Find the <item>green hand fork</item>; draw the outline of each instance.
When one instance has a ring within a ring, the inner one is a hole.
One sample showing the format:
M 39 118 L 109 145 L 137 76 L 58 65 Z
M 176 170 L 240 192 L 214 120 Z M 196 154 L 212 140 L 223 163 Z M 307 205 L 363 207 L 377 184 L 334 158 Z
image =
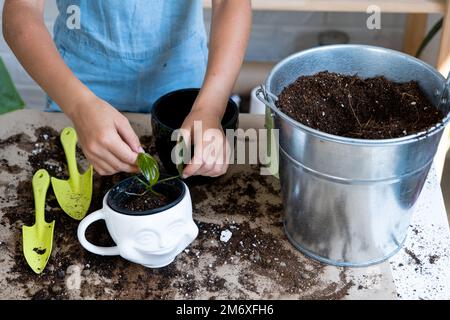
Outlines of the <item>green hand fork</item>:
M 22 226 L 23 240 L 23 251 L 27 262 L 35 273 L 39 274 L 43 271 L 49 259 L 51 253 L 52 247 L 54 226 L 55 222 L 47 223 L 45 220 L 45 203 L 46 195 L 50 182 L 50 178 L 48 172 L 42 168 L 34 174 L 32 182 L 35 206 L 35 223 L 32 227 L 26 226 Z
M 69 127 L 63 130 L 60 137 L 61 141 L 66 157 L 68 165 L 69 175 L 70 176 L 68 180 L 62 180 L 52 177 L 51 180 L 52 186 L 58 202 L 62 209 L 71 217 L 77 220 L 80 220 L 84 218 L 90 206 L 92 195 L 93 171 L 93 167 L 90 165 L 88 169 L 84 174 L 80 175 L 76 161 L 76 153 L 77 135 L 75 130 Z

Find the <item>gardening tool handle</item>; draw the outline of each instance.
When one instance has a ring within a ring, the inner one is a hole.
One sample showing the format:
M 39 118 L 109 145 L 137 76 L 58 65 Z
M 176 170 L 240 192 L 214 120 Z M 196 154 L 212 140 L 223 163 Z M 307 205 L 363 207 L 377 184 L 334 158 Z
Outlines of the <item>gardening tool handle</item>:
M 45 201 L 47 192 L 50 182 L 50 177 L 48 173 L 45 169 L 39 169 L 34 175 L 32 181 L 33 192 L 34 196 L 35 208 L 36 224 L 45 223 Z
M 274 136 L 274 112 L 278 114 L 279 112 L 278 108 L 274 105 L 273 101 L 277 101 L 277 97 L 268 91 L 266 89 L 262 84 L 259 89 L 255 92 L 258 99 L 266 105 L 265 118 L 265 127 L 267 131 L 266 154 L 268 155 L 268 167 L 269 173 L 279 179 L 279 164 L 278 139 L 278 135 Z
M 66 127 L 61 133 L 60 138 L 66 157 L 71 182 L 75 184 L 79 184 L 79 178 L 78 180 L 79 173 L 76 161 L 76 153 L 77 135 L 75 129 L 70 127 Z M 75 191 L 80 186 L 74 185 Z
M 79 240 L 82 246 L 87 250 L 95 254 L 106 256 L 114 256 L 119 255 L 119 250 L 117 246 L 109 247 L 102 247 L 94 245 L 87 240 L 85 236 L 85 233 L 88 227 L 95 221 L 105 219 L 103 209 L 99 209 L 101 210 L 96 211 L 89 215 L 81 221 L 78 227 L 77 234 Z

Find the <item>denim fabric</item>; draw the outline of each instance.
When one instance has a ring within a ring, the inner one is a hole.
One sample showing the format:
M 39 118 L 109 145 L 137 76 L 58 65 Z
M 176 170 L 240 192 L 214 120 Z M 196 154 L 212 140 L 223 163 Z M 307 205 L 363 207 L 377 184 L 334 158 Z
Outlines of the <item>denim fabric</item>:
M 204 26 L 201 0 L 126 0 L 56 0 L 60 13 L 54 25 L 54 39 L 57 47 L 65 62 L 79 79 L 99 97 L 103 99 L 121 111 L 138 112 L 150 112 L 153 102 L 163 94 L 177 89 L 201 86 L 206 69 L 208 51 Z M 71 5 L 77 5 L 80 9 L 81 29 L 69 29 L 65 23 L 71 15 L 66 9 Z M 48 109 L 52 111 L 60 111 L 59 107 L 49 99 Z

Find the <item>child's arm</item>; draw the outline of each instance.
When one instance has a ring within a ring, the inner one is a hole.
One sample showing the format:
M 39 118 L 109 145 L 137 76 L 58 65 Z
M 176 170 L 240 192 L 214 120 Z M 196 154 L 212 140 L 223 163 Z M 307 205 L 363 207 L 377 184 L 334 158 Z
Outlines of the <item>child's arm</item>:
M 210 36 L 208 66 L 203 86 L 194 106 L 191 112 L 186 119 L 182 127 L 192 134 L 193 122 L 201 119 L 203 131 L 210 129 L 218 129 L 216 139 L 222 139 L 223 150 L 228 146 L 221 127 L 221 120 L 225 111 L 228 100 L 237 78 L 244 58 L 251 28 L 251 0 L 212 0 L 212 20 Z M 194 141 L 194 157 L 191 164 L 186 167 L 183 173 L 185 177 L 196 175 L 218 176 L 226 172 L 228 165 L 224 159 L 224 153 L 216 151 L 215 156 L 205 159 L 202 155 L 204 150 L 206 154 L 211 154 L 210 150 L 204 148 L 212 142 L 203 140 L 203 149 L 198 141 Z
M 3 9 L 3 31 L 4 37 L 20 62 L 31 76 L 63 110 L 70 119 L 74 122 L 83 151 L 96 170 L 101 174 L 112 174 L 119 171 L 136 172 L 135 162 L 140 146 L 139 140 L 126 118 L 106 102 L 98 98 L 74 76 L 61 57 L 43 21 L 44 0 L 6 0 Z

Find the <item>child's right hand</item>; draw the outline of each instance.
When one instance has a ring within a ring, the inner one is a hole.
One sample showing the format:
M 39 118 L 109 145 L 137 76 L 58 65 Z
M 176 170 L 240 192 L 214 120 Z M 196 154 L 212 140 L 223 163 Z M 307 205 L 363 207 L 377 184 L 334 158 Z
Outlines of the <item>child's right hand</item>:
M 68 115 L 74 123 L 82 149 L 86 157 L 100 175 L 111 175 L 118 172 L 139 172 L 136 164 L 136 160 L 138 153 L 143 151 L 138 138 L 131 126 L 127 118 L 106 102 L 91 94 L 88 98 L 84 98 L 74 106 L 73 111 Z

